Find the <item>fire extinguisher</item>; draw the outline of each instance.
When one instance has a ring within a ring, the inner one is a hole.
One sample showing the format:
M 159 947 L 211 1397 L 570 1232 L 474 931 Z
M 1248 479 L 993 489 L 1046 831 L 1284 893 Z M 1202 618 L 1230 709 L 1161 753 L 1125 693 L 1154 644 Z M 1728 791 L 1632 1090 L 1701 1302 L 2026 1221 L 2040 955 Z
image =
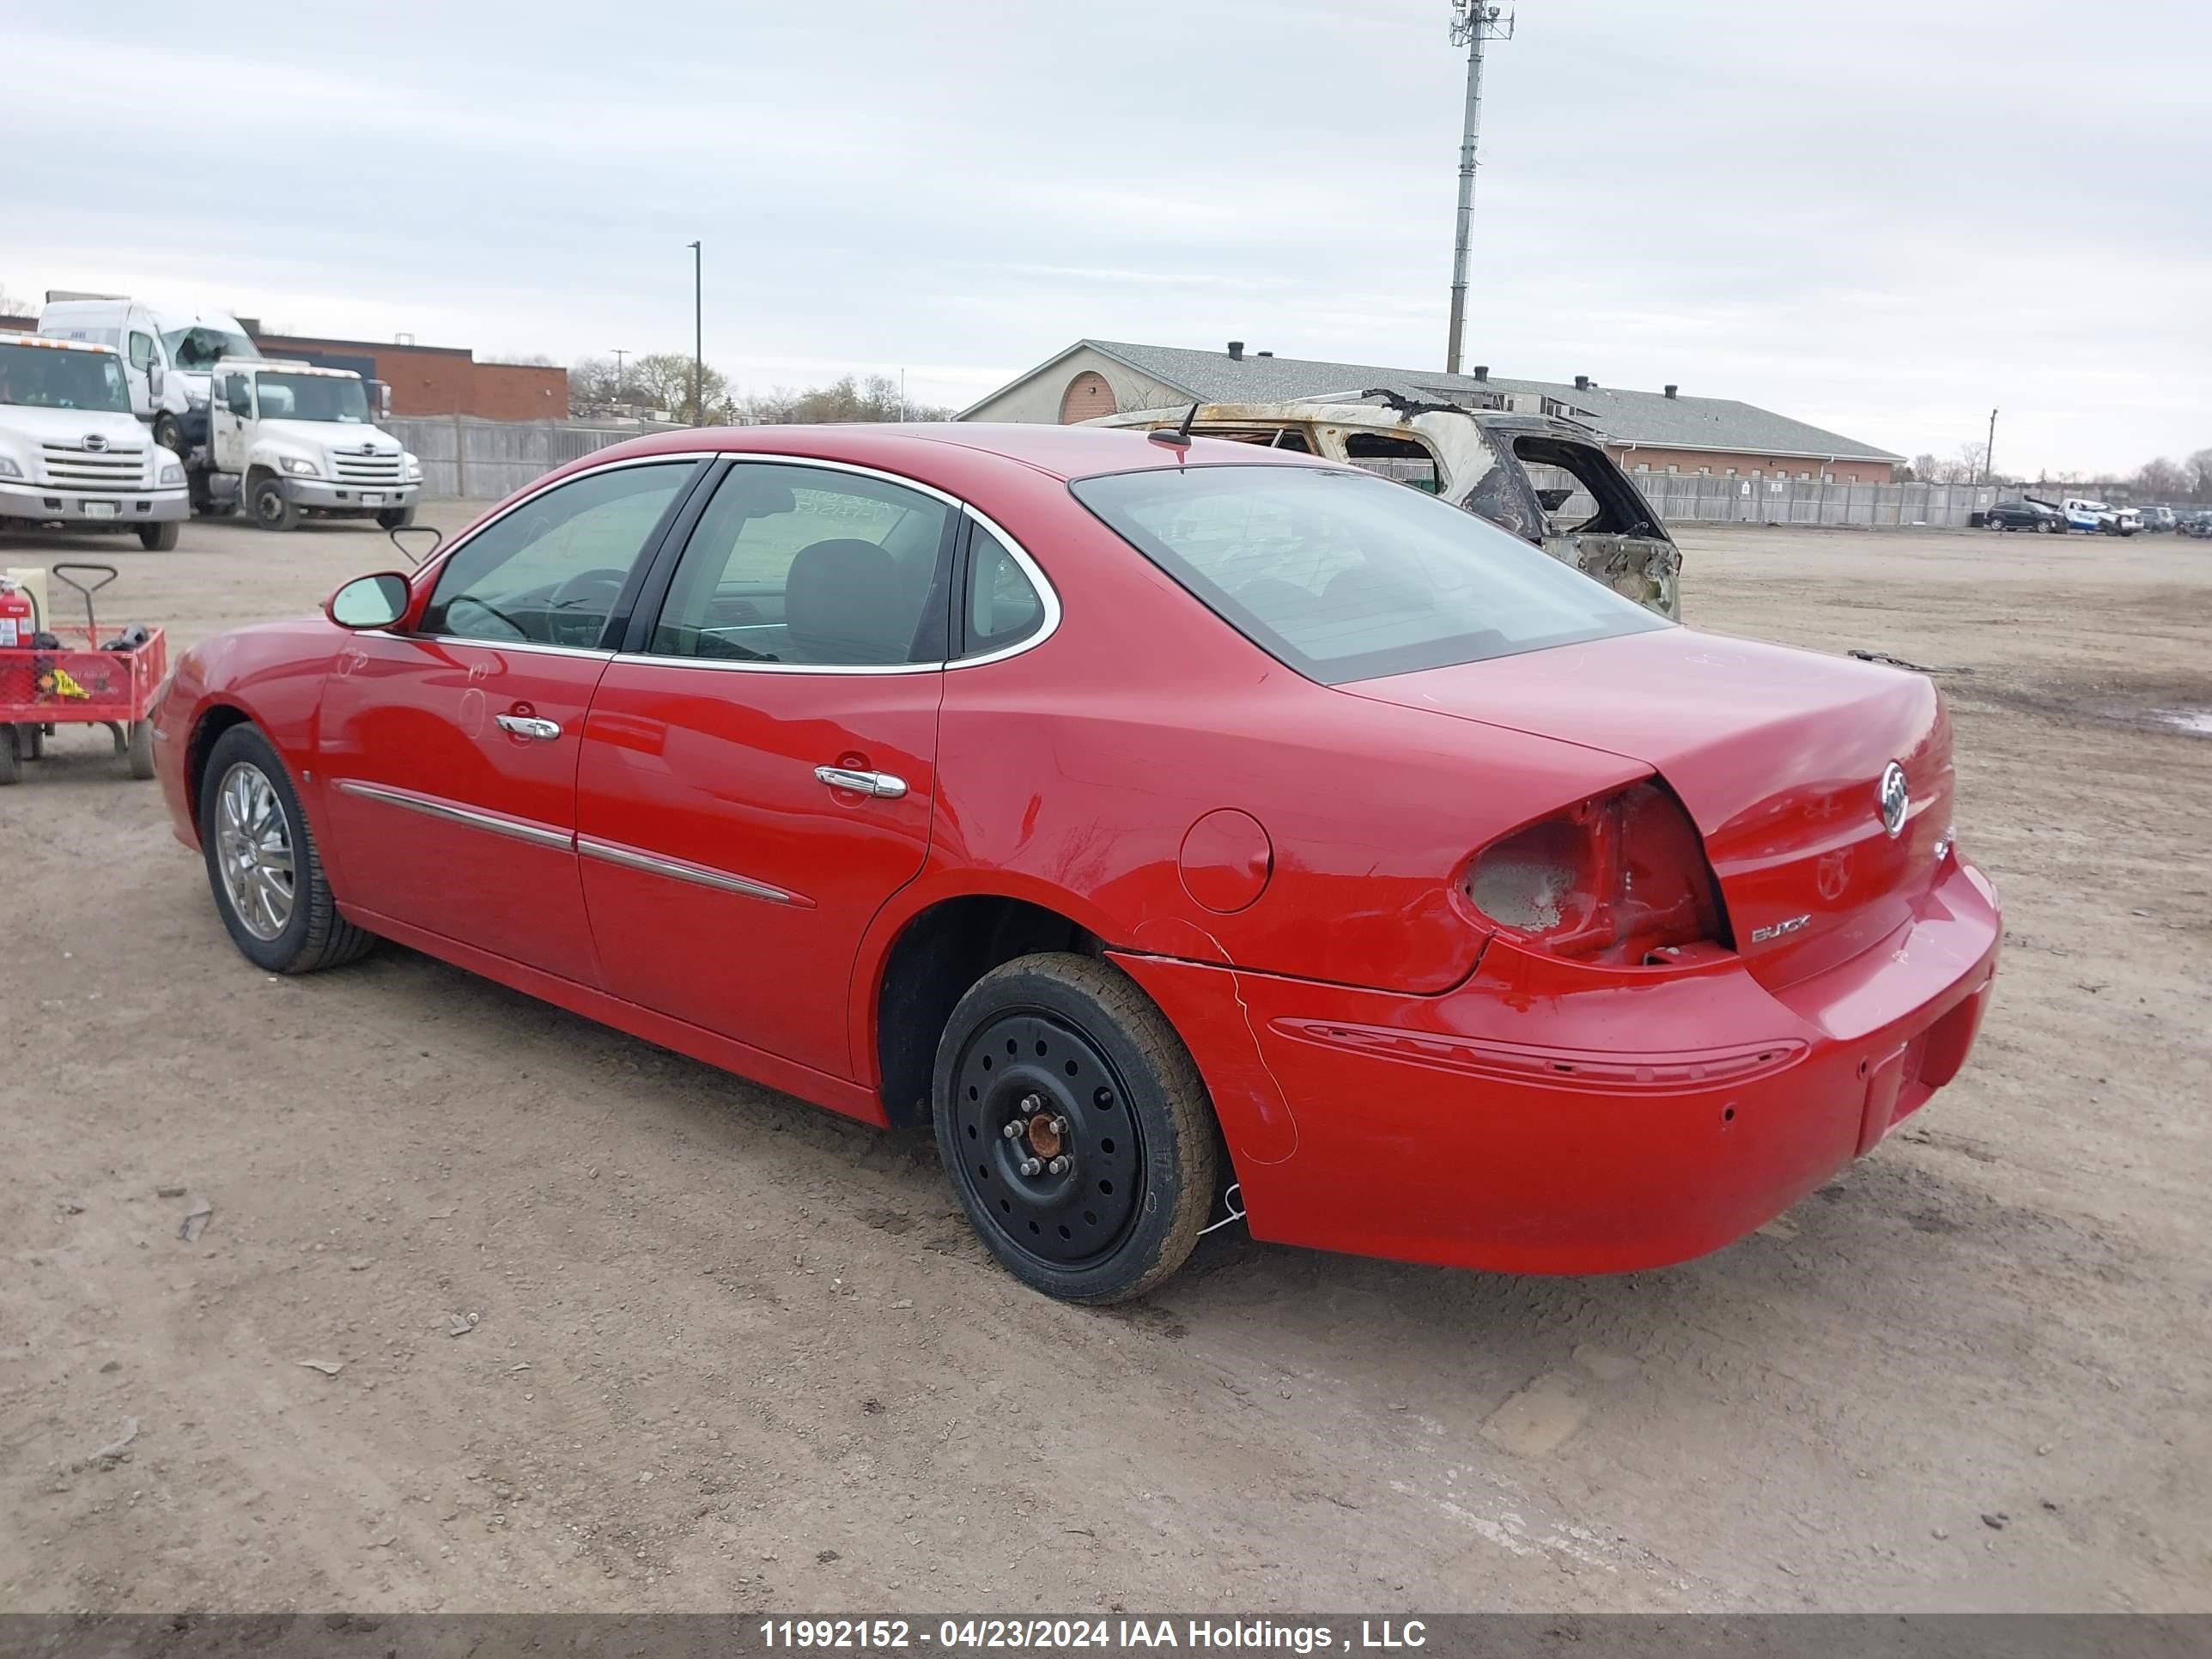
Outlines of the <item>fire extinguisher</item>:
M 5 577 L 0 577 L 0 648 L 29 648 L 38 628 L 35 603 L 27 589 Z

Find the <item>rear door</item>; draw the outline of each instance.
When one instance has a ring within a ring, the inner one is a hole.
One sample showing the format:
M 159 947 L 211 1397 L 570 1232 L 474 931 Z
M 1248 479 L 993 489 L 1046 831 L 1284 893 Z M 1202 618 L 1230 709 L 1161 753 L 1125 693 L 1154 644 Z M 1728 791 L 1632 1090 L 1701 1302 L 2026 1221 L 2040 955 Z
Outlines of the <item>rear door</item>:
M 582 743 L 576 823 L 583 888 L 608 989 L 628 1000 L 838 1079 L 858 1076 L 848 1028 L 849 981 L 863 932 L 885 900 L 921 871 L 929 841 L 957 509 L 949 500 L 899 480 L 857 469 L 747 458 L 727 467 L 684 547 L 643 596 L 628 643 L 601 678 Z
M 611 655 L 602 636 L 642 582 L 644 560 L 698 472 L 696 459 L 605 467 L 554 485 L 485 526 L 445 560 L 412 629 L 355 633 L 340 649 L 322 698 L 320 757 L 337 888 L 349 905 L 581 984 L 599 983 L 574 847 L 576 772 L 587 708 Z

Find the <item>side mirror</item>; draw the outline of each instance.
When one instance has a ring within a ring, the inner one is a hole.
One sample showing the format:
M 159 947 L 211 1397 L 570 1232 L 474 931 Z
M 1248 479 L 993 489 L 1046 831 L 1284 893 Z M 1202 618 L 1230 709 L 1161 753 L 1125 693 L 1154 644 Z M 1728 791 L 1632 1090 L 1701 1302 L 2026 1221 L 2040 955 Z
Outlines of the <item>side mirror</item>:
M 165 383 L 165 370 L 159 362 L 149 362 L 146 368 L 150 398 L 158 403 L 163 396 Z
M 374 381 L 379 422 L 387 421 L 392 417 L 392 389 L 389 384 L 380 381 Z
M 405 615 L 411 593 L 406 578 L 395 573 L 381 573 L 356 579 L 339 587 L 326 604 L 325 613 L 334 623 L 353 630 L 387 627 Z

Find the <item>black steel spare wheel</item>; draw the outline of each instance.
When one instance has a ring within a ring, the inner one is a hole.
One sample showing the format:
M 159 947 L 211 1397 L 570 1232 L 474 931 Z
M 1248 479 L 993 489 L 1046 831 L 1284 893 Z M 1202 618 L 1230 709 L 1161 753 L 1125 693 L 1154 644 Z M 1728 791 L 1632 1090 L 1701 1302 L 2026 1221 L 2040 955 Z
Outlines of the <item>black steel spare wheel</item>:
M 1061 1268 L 1079 1267 L 1109 1255 L 1129 1231 L 1141 1186 L 1141 1129 L 1127 1111 L 1128 1087 L 1098 1048 L 1079 1031 L 1036 1011 L 1003 1013 L 981 1028 L 965 1045 L 955 1077 L 954 1115 L 966 1147 L 961 1175 L 974 1201 L 999 1213 L 999 1229 L 1013 1249 Z
M 972 1224 L 1000 1262 L 1033 1287 L 1070 1299 L 1101 1303 L 1139 1294 L 1171 1273 L 1189 1254 L 1212 1201 L 1218 1158 L 1214 1122 L 1194 1064 L 1163 1015 L 1122 973 L 1089 957 L 1059 953 L 1020 958 L 989 973 L 961 999 L 940 1042 L 935 1079 L 935 1117 L 939 1151 Z

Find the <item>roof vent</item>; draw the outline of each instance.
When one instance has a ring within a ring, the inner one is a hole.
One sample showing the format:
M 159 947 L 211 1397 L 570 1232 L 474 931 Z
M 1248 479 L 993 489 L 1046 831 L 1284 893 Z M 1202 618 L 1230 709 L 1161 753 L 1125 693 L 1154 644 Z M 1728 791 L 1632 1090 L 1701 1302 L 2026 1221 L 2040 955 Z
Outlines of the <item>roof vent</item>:
M 1487 382 L 1489 376 L 1489 365 L 1475 365 L 1473 370 L 1473 378 L 1479 382 Z
M 1243 361 L 1245 343 L 1239 340 L 1232 340 L 1227 343 L 1227 355 L 1232 362 Z
M 1670 383 L 1664 386 L 1664 396 L 1670 400 L 1675 399 L 1678 395 L 1679 388 L 1677 385 Z
M 1259 350 L 1255 353 L 1255 356 L 1261 358 L 1272 358 L 1275 354 L 1271 350 Z
M 1575 378 L 1574 385 L 1577 391 L 1586 391 L 1589 388 L 1590 383 L 1589 378 L 1585 374 L 1577 374 Z

